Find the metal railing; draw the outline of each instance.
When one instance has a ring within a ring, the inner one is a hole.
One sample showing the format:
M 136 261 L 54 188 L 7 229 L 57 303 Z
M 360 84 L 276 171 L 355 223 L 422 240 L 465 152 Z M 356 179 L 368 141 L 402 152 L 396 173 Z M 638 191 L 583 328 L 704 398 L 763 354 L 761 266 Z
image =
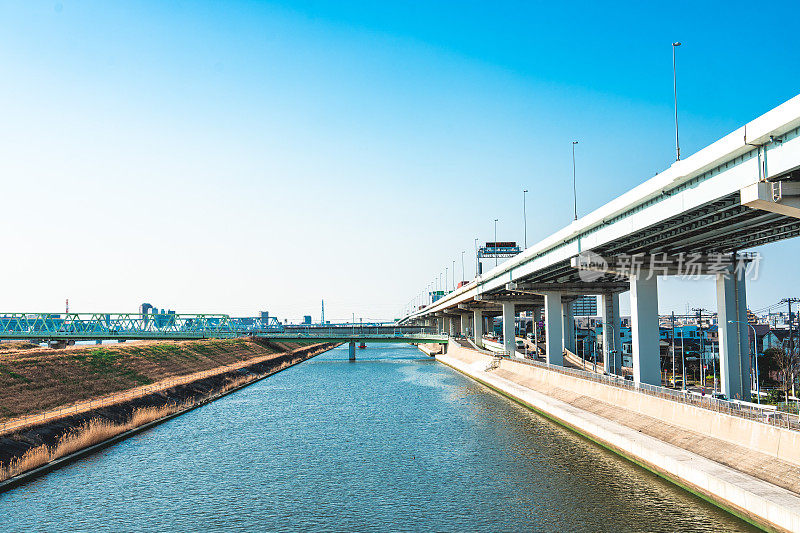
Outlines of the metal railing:
M 768 408 L 744 404 L 736 402 L 717 399 L 710 396 L 698 396 L 691 393 L 643 383 L 637 384 L 620 376 L 596 373 L 583 370 L 564 367 L 530 359 L 510 358 L 507 355 L 503 357 L 511 361 L 538 367 L 579 378 L 604 384 L 701 408 L 796 431 L 800 431 L 800 422 L 795 415 Z

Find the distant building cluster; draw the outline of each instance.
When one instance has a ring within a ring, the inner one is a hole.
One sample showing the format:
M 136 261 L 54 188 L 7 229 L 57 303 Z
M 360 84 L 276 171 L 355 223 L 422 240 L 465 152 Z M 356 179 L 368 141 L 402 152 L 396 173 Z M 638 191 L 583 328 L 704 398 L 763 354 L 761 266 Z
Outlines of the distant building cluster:
M 156 327 L 163 328 L 175 323 L 175 318 L 176 312 L 173 310 L 158 309 L 149 303 L 142 303 L 139 308 L 139 312 L 146 325 L 149 321 L 153 321 Z

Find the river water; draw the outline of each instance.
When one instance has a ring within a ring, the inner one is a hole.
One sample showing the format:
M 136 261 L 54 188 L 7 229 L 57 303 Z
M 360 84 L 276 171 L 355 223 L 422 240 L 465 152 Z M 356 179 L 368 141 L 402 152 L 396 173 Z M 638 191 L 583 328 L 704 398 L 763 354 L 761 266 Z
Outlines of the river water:
M 348 362 L 345 345 L 165 423 L 0 496 L 0 531 L 286 531 L 290 530 L 391 531 L 749 531 L 749 525 L 424 356 L 412 346 L 375 345 L 359 351 L 356 363 Z

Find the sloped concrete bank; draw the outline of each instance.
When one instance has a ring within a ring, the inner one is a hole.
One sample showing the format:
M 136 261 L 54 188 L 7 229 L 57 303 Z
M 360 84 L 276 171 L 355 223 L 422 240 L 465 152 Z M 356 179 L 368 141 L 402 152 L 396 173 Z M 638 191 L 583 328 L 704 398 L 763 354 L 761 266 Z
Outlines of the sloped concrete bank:
M 99 442 L 88 442 L 86 446 L 61 457 L 54 457 L 44 464 L 36 466 L 0 482 L 0 493 L 90 453 L 233 392 L 282 370 L 336 347 L 341 343 L 321 343 L 292 350 L 267 360 L 166 389 L 112 405 L 63 417 L 37 425 L 33 425 L 16 432 L 0 436 L 0 466 L 8 465 L 40 450 L 54 449 L 68 437 L 98 423 L 106 427 L 121 428 L 116 434 Z M 167 413 L 154 420 L 146 420 L 132 428 L 126 428 L 137 414 L 148 411 Z
M 764 529 L 778 531 L 800 531 L 800 494 L 768 482 L 647 434 L 640 429 L 636 429 L 554 397 L 546 387 L 536 387 L 546 376 L 537 381 L 530 378 L 528 369 L 522 369 L 522 364 L 505 360 L 489 371 L 491 358 L 474 350 L 466 349 L 451 341 L 445 354 L 437 354 L 436 359 L 504 395 L 532 409 L 717 505 Z M 642 417 L 640 413 L 630 412 L 633 417 Z M 554 372 L 537 368 L 536 372 Z M 743 442 L 747 440 L 747 435 L 742 435 Z

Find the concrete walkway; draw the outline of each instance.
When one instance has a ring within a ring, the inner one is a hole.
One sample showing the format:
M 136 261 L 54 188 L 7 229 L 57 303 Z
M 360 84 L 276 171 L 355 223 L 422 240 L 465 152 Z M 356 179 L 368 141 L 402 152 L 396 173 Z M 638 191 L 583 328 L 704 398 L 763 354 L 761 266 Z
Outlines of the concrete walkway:
M 496 370 L 486 371 L 492 358 L 450 343 L 447 354 L 436 356 L 437 360 L 519 401 L 704 497 L 757 524 L 779 530 L 800 532 L 800 477 L 798 467 L 789 463 L 775 465 L 776 458 L 684 429 L 675 427 L 653 418 L 568 391 L 556 389 L 543 390 L 539 382 L 535 391 L 528 379 L 508 369 L 510 365 L 501 364 Z

